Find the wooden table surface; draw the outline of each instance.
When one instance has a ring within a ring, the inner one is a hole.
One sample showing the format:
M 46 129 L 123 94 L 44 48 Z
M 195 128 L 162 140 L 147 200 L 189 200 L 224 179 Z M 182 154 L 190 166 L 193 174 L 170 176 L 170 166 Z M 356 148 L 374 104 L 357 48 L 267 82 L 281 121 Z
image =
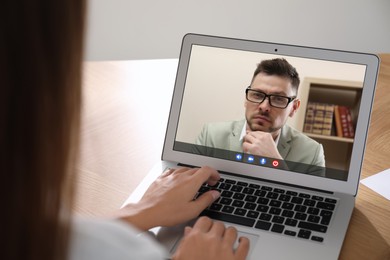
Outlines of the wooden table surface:
M 83 106 L 80 160 L 78 170 L 77 191 L 75 201 L 75 211 L 81 214 L 91 216 L 103 216 L 114 210 L 119 208 L 148 172 L 160 159 L 177 67 L 177 60 L 146 60 L 142 61 L 120 61 L 86 62 L 84 66 L 83 95 Z M 355 208 L 339 259 L 390 259 L 390 202 L 364 185 L 360 185 Z M 390 54 L 382 54 L 380 70 L 372 114 L 362 174 L 362 178 L 370 176 L 390 167 Z

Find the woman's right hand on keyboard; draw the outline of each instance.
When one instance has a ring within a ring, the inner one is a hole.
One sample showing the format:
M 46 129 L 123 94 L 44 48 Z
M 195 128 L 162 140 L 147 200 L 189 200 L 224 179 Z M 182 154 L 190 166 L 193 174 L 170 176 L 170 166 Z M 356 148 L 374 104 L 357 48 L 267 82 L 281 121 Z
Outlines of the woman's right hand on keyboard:
M 243 237 L 238 238 L 238 245 L 235 249 L 234 247 L 237 237 L 237 230 L 233 227 L 226 228 L 222 222 L 212 220 L 207 217 L 200 217 L 193 227 L 186 227 L 184 236 L 175 254 L 172 259 L 177 260 L 200 260 L 198 259 L 207 260 L 207 259 L 214 260 L 222 259 L 225 260 L 241 260 L 246 259 L 249 249 L 249 241 L 247 238 Z

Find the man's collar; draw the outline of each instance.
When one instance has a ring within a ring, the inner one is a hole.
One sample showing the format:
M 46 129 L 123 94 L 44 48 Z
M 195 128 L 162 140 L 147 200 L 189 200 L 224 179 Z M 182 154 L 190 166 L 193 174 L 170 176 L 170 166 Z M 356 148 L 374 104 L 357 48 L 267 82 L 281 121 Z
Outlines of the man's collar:
M 240 136 L 240 137 L 239 141 L 242 142 L 245 135 L 246 135 L 247 121 L 243 126 Z

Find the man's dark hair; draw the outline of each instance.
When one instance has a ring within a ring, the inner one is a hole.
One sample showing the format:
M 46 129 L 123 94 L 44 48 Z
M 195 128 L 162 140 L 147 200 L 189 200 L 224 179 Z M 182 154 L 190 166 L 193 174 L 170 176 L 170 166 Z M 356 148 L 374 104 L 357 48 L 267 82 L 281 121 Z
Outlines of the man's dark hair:
M 300 81 L 298 73 L 294 67 L 283 58 L 276 58 L 274 59 L 264 60 L 259 63 L 254 73 L 253 78 L 254 78 L 260 73 L 264 73 L 268 75 L 276 75 L 282 77 L 284 77 L 290 80 L 293 88 L 297 92 L 298 92 L 298 88 L 300 83 Z

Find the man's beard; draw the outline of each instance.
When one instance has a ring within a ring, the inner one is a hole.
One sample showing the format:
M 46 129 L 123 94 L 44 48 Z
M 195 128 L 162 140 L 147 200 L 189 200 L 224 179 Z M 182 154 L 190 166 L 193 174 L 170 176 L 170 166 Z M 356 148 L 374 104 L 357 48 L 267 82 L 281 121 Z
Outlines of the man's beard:
M 259 128 L 259 124 L 253 123 L 252 124 L 252 120 L 248 120 L 248 117 L 247 120 L 248 124 L 251 131 L 259 131 L 268 132 L 270 133 L 278 131 L 282 127 L 274 127 L 273 124 L 273 120 L 269 117 L 269 113 L 266 113 L 262 112 L 264 113 L 259 113 L 255 115 L 252 116 L 251 119 L 258 115 L 265 117 L 271 122 L 271 124 L 268 128 L 264 129 L 264 127 L 261 129 L 256 129 Z M 264 126 L 262 125 L 260 125 L 260 126 Z

